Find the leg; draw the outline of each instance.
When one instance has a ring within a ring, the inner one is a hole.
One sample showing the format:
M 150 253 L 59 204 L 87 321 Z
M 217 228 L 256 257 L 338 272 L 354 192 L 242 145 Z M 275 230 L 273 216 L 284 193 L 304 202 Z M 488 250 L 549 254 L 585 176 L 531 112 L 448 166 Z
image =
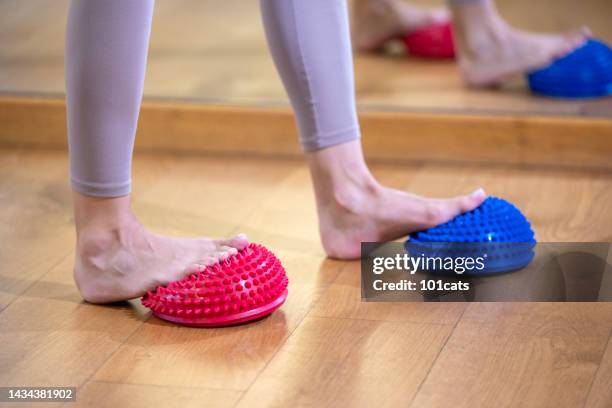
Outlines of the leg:
M 305 151 L 311 172 L 318 208 L 320 230 L 323 246 L 330 256 L 340 258 L 355 258 L 360 256 L 360 241 L 384 241 L 398 238 L 410 232 L 442 223 L 463 212 L 473 209 L 486 198 L 481 189 L 470 195 L 444 200 L 428 199 L 382 186 L 372 176 L 363 159 L 354 98 L 354 87 L 347 7 L 346 0 L 261 0 L 262 12 L 270 49 L 296 114 L 301 143 Z
M 353 7 L 352 31 L 354 45 L 358 50 L 369 51 L 379 48 L 383 42 L 397 36 L 401 36 L 432 24 L 446 23 L 450 18 L 448 11 L 442 8 L 427 8 L 412 4 L 402 0 L 353 0 Z
M 117 301 L 140 296 L 157 285 L 169 282 L 232 254 L 247 244 L 245 236 L 240 236 L 227 240 L 212 240 L 207 238 L 183 239 L 159 236 L 145 230 L 130 209 L 131 159 L 134 139 L 143 86 L 149 35 L 153 9 L 153 0 L 126 1 L 120 0 L 73 0 L 70 8 L 66 44 L 66 79 L 69 145 L 77 237 L 75 280 L 84 299 L 98 303 Z
M 567 34 L 539 34 L 520 31 L 509 26 L 498 14 L 493 0 L 449 0 L 453 21 L 460 68 L 466 84 L 472 86 L 484 86 L 496 84 L 509 77 L 520 75 L 537 68 L 545 66 L 558 57 L 565 54 L 578 46 L 585 40 L 588 33 L 587 29 Z

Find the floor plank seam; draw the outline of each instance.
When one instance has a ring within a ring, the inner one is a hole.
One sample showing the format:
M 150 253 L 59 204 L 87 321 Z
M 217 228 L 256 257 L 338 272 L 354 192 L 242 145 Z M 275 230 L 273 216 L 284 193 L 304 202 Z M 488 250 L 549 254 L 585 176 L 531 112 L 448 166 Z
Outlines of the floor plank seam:
M 340 276 L 346 265 L 345 265 L 340 268 L 337 275 L 327 286 L 317 298 L 313 300 L 312 305 L 308 311 L 296 325 L 294 328 L 287 336 L 261 370 L 257 374 L 253 380 L 245 390 L 241 396 L 233 407 L 234 408 L 238 407 L 244 397 L 250 389 L 257 381 L 261 375 L 269 365 L 278 353 L 304 321 L 307 317 L 308 318 L 314 306 L 329 289 L 336 280 Z
M 597 378 L 599 372 L 601 368 L 602 363 L 608 349 L 612 344 L 612 329 L 611 327 L 608 337 L 608 341 L 604 347 L 603 350 L 600 361 L 594 374 L 593 375 L 588 387 L 588 390 L 585 396 L 584 401 L 582 405 L 583 408 L 587 406 L 586 405 L 592 392 L 593 386 Z
M 233 406 L 233 408 L 238 407 L 240 403 L 244 397 L 250 389 L 256 382 L 277 354 L 287 342 L 289 339 L 302 323 L 306 318 L 306 314 L 299 322 L 295 327 L 287 336 L 284 340 L 258 373 L 253 380 L 245 389 L 240 397 L 237 401 Z
M 336 320 L 347 320 L 369 322 L 394 323 L 403 324 L 416 324 L 436 326 L 451 326 L 455 327 L 456 323 L 449 323 L 431 322 L 412 320 L 392 320 L 376 319 L 358 318 L 339 316 L 329 316 L 311 315 L 308 317 L 316 318 Z
M 234 235 L 240 232 L 241 225 L 245 225 L 248 220 L 259 210 L 258 206 L 251 206 L 251 210 L 247 212 L 247 214 L 243 217 L 240 220 L 232 230 L 231 229 L 230 235 Z M 283 188 L 283 182 L 290 178 L 290 176 L 300 169 L 293 169 L 290 173 L 286 174 L 283 178 L 277 181 L 272 189 L 269 193 L 269 197 L 272 197 L 275 192 Z
M 107 358 L 96 367 L 88 377 L 77 386 L 77 390 L 80 389 L 90 381 L 99 371 L 117 352 L 127 341 L 131 339 L 134 334 L 152 317 L 152 313 L 148 313 L 150 314 L 139 324 L 135 327 L 133 331 L 126 336 L 124 340 L 120 342 L 114 350 L 109 354 Z
M 15 295 L 13 299 L 0 309 L 0 314 L 4 312 L 8 307 L 21 297 L 32 287 L 37 283 L 41 281 L 49 272 L 58 266 L 63 262 L 70 256 L 73 254 L 72 250 L 71 250 L 57 262 L 50 266 L 46 272 L 45 272 L 39 277 L 33 281 L 28 285 L 19 293 Z
M 444 342 L 442 346 L 436 356 L 423 379 L 419 384 L 416 390 L 412 399 L 408 405 L 407 404 L 408 408 L 412 408 L 413 404 L 423 385 L 426 381 L 439 358 L 442 353 L 453 335 L 458 325 L 463 317 L 469 306 L 465 307 L 453 326 L 453 327 L 447 338 Z

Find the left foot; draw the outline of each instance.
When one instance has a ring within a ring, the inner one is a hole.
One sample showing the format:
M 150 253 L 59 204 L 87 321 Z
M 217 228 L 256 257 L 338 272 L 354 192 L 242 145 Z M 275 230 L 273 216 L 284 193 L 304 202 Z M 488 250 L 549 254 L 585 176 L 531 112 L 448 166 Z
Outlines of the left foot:
M 352 26 L 353 36 L 353 42 L 356 49 L 363 51 L 373 51 L 381 47 L 385 41 L 420 29 L 432 24 L 441 24 L 449 21 L 449 14 L 444 8 L 431 9 L 407 3 L 401 0 L 355 0 L 354 5 Z
M 505 80 L 528 73 L 533 70 L 544 67 L 560 57 L 567 54 L 584 43 L 590 34 L 587 28 L 564 34 L 540 34 L 518 30 L 508 26 L 496 12 L 493 7 L 477 3 L 473 5 L 469 4 L 454 9 L 454 33 L 460 70 L 466 85 L 477 87 L 497 85 Z

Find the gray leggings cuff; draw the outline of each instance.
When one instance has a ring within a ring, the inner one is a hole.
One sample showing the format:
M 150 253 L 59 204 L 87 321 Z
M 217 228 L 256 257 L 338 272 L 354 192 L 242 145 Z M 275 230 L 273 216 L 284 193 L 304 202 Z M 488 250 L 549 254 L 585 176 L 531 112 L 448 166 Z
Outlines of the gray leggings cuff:
M 307 138 L 301 138 L 301 142 L 304 152 L 311 152 L 344 143 L 360 139 L 360 130 L 358 126 L 356 126 L 327 134 L 318 135 L 314 135 Z
M 131 191 L 131 180 L 119 183 L 108 183 L 86 182 L 80 181 L 72 177 L 71 180 L 71 186 L 73 190 L 86 196 L 99 197 L 119 197 L 129 195 Z

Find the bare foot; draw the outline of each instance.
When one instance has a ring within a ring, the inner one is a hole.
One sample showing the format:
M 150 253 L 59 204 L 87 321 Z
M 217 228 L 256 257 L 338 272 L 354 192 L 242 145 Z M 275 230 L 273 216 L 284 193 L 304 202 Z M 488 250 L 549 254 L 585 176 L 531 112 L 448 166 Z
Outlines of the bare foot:
M 381 186 L 370 174 L 361 156 L 360 143 L 356 141 L 343 144 L 308 154 L 308 158 L 316 194 L 320 233 L 324 249 L 330 257 L 342 259 L 352 259 L 360 257 L 360 242 L 376 242 L 393 240 L 407 235 L 412 232 L 432 227 L 445 222 L 464 212 L 470 211 L 480 205 L 487 198 L 485 193 L 481 188 L 471 194 L 447 199 L 431 199 Z
M 492 4 L 485 2 L 474 2 L 453 9 L 454 31 L 457 46 L 459 66 L 466 85 L 478 87 L 496 85 L 505 80 L 528 73 L 530 71 L 546 66 L 557 58 L 567 54 L 585 42 L 590 33 L 587 28 L 564 34 L 542 34 L 527 32 L 515 29 L 507 25 L 496 12 Z
M 227 258 L 248 245 L 247 236 L 241 235 L 225 240 L 215 240 L 208 238 L 177 238 L 158 235 L 146 230 L 131 213 L 123 213 L 119 225 L 113 222 L 101 223 L 94 220 L 84 225 L 77 220 L 78 230 L 74 278 L 82 296 L 86 301 L 94 303 L 107 303 L 139 297 L 158 286 L 202 270 L 207 266 Z
M 385 242 L 405 236 L 411 232 L 429 228 L 444 223 L 460 214 L 478 207 L 486 197 L 485 192 L 480 189 L 469 195 L 446 199 L 431 199 L 377 185 L 374 185 L 364 191 L 350 193 L 352 199 L 345 201 L 339 199 L 319 208 L 320 230 L 323 245 L 326 252 L 330 257 L 342 259 L 351 259 L 360 257 L 360 242 Z
M 355 0 L 354 4 L 352 25 L 353 37 L 353 43 L 356 49 L 364 51 L 373 51 L 381 47 L 385 41 L 400 36 L 404 35 L 432 24 L 441 24 L 449 21 L 449 12 L 442 8 L 431 9 L 407 3 L 401 0 Z

